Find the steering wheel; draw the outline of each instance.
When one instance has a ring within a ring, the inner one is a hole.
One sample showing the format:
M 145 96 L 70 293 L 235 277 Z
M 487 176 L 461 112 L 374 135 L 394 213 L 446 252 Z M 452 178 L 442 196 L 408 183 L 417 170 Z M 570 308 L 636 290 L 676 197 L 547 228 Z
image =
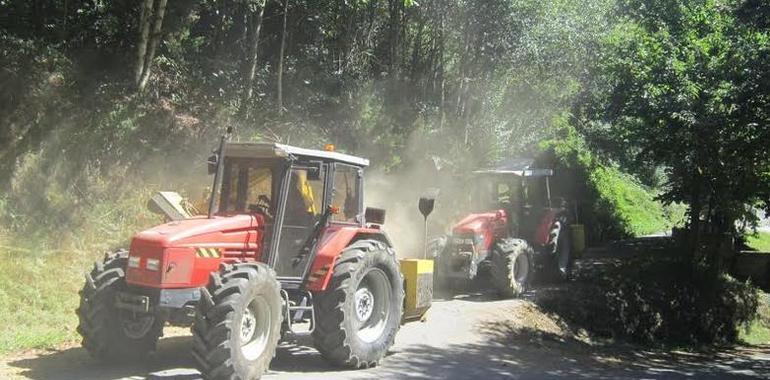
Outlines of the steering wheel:
M 258 203 L 254 204 L 250 204 L 248 208 L 250 211 L 259 213 L 271 219 L 274 218 L 270 211 L 270 205 L 271 203 L 270 198 L 265 195 L 258 195 Z

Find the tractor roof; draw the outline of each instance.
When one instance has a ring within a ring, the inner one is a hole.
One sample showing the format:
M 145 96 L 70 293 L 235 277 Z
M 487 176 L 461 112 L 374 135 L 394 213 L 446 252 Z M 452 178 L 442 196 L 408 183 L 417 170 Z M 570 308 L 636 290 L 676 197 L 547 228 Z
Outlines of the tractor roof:
M 473 172 L 476 174 L 510 174 L 518 176 L 526 177 L 549 176 L 553 175 L 553 170 L 551 169 L 534 168 L 534 159 L 528 158 L 510 158 L 503 160 L 492 168 L 478 170 Z
M 331 151 L 315 150 L 302 148 L 275 143 L 226 143 L 224 156 L 233 157 L 266 158 L 281 158 L 298 157 L 339 162 L 361 167 L 369 166 L 368 159 Z

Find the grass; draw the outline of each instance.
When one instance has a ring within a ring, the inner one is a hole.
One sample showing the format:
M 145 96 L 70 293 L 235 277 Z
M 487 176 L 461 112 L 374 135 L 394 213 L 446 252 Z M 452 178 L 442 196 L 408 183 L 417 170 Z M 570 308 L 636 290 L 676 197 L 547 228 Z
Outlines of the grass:
M 7 328 L 0 329 L 0 354 L 23 349 L 54 347 L 65 342 L 78 340 L 75 310 L 79 301 L 78 293 L 83 284 L 84 275 L 91 267 L 94 261 L 102 258 L 105 252 L 118 247 L 124 247 L 133 233 L 158 221 L 142 208 L 148 192 L 143 190 L 94 203 L 78 217 L 85 221 L 78 225 L 42 234 L 13 232 L 7 228 L 0 230 L 0 320 L 7 321 Z
M 639 236 L 668 231 L 676 223 L 670 219 L 669 213 L 659 201 L 655 200 L 655 193 L 641 184 L 632 176 L 622 172 L 613 166 L 596 166 L 590 176 L 590 180 L 604 203 L 611 206 L 614 218 L 624 225 L 625 230 L 633 236 Z
M 752 345 L 766 345 L 770 344 L 770 300 L 767 293 L 762 293 L 760 297 L 760 304 L 758 310 L 758 316 L 752 323 L 740 332 L 739 339 L 744 343 Z
M 747 244 L 751 247 L 759 251 L 770 252 L 770 233 L 766 232 L 759 232 L 754 235 L 747 235 Z

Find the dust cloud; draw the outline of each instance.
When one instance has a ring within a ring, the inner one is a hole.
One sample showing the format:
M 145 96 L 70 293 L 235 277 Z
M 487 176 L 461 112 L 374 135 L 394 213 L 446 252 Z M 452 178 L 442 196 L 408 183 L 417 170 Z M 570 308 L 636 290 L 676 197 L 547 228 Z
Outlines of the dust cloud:
M 452 222 L 456 220 L 465 208 L 458 200 L 464 199 L 462 191 L 465 187 L 462 178 L 455 176 L 451 167 L 437 157 L 429 156 L 419 159 L 411 160 L 400 169 L 389 173 L 371 168 L 365 173 L 364 200 L 365 206 L 386 209 L 386 216 L 383 228 L 393 242 L 398 258 L 423 258 L 425 254 L 425 220 L 418 208 L 420 196 L 435 195 L 435 208 L 427 218 L 428 239 L 447 233 Z

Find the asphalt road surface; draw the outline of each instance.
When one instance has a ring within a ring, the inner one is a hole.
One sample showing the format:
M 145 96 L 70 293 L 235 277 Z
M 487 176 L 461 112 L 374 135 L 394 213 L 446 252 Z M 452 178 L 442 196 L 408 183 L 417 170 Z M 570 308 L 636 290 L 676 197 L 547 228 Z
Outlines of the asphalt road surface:
M 391 351 L 378 367 L 366 370 L 339 370 L 326 364 L 307 339 L 281 343 L 269 373 L 262 379 L 475 379 L 509 378 L 516 379 L 739 379 L 770 378 L 770 347 L 745 347 L 714 353 L 697 353 L 642 351 L 633 347 L 597 347 L 572 338 L 564 338 L 550 332 L 549 321 L 540 314 L 529 312 L 536 309 L 526 300 L 496 300 L 490 295 L 476 295 L 436 301 L 426 322 L 411 323 L 402 327 Z M 200 378 L 188 354 L 191 338 L 180 328 L 161 341 L 158 352 L 144 363 L 108 366 L 94 363 L 80 347 L 73 346 L 51 351 L 36 351 L 16 354 L 0 360 L 0 378 L 89 380 L 94 379 L 168 379 L 195 380 Z

